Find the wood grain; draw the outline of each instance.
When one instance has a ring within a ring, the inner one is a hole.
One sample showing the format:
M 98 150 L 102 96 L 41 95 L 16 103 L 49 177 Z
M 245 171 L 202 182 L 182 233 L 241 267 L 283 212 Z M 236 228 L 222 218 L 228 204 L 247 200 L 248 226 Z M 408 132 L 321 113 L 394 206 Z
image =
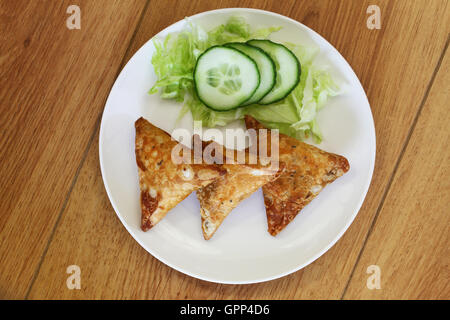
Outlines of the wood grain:
M 0 122 L 2 133 L 0 137 L 0 174 L 1 180 L 0 201 L 0 298 L 24 298 L 67 196 L 85 150 L 96 126 L 105 100 L 116 75 L 137 23 L 137 18 L 146 4 L 139 1 L 104 1 L 76 1 L 81 9 L 81 30 L 70 30 L 66 27 L 67 7 L 73 2 L 67 1 L 1 1 L 0 6 L 0 32 L 2 40 L 0 44 L 0 99 L 1 103 Z
M 344 298 L 349 299 L 450 299 L 450 293 L 450 236 L 449 232 L 450 220 L 449 210 L 450 198 L 450 150 L 447 145 L 450 140 L 450 115 L 448 111 L 448 102 L 450 98 L 450 53 L 448 49 L 432 87 L 427 101 L 420 114 L 416 127 L 394 178 L 392 185 L 357 266 Z M 366 271 L 369 265 L 378 265 L 381 271 L 381 289 L 369 290 L 365 284 L 369 276 Z
M 150 0 L 125 60 L 153 35 L 170 24 L 188 15 L 220 7 L 255 7 L 281 13 L 297 20 L 317 31 L 339 50 L 351 65 L 362 82 L 371 103 L 377 134 L 377 161 L 371 188 L 358 217 L 340 241 L 322 257 L 304 269 L 281 279 L 259 284 L 238 286 L 213 284 L 186 276 L 166 266 L 152 257 L 133 240 L 117 218 L 108 201 L 99 172 L 97 135 L 95 136 L 70 197 L 45 254 L 42 264 L 36 268 L 37 276 L 31 287 L 29 298 L 35 299 L 44 298 L 80 298 L 199 299 L 223 298 L 250 299 L 291 299 L 312 298 L 335 299 L 342 296 L 363 247 L 370 230 L 377 231 L 377 224 L 371 229 L 372 223 L 387 190 L 393 173 L 441 56 L 450 30 L 450 11 L 446 1 L 376 1 L 382 11 L 382 30 L 368 30 L 366 25 L 368 1 L 334 1 L 330 0 L 308 1 L 172 1 Z M 82 272 L 82 290 L 68 290 L 65 284 L 67 277 L 65 270 L 71 264 L 80 265 Z M 363 254 L 348 289 L 346 297 L 365 289 L 365 281 L 361 284 L 358 277 L 366 261 Z M 12 286 L 23 286 L 20 275 L 8 268 L 0 278 L 0 286 L 8 284 L 4 278 L 17 277 Z M 425 296 L 431 297 L 434 288 L 440 288 L 441 296 L 446 294 L 433 280 L 421 278 L 423 288 L 428 288 Z M 101 110 L 108 91 L 104 89 L 89 107 Z M 53 132 L 49 139 L 62 134 L 59 127 L 49 126 Z M 55 197 L 48 189 L 39 193 L 40 198 Z M 44 228 L 42 219 L 35 218 L 36 228 Z M 15 234 L 4 238 L 9 243 L 20 237 Z M 74 170 L 75 160 L 67 164 L 67 172 Z M 402 297 L 414 297 L 414 292 L 405 290 Z M 91 74 L 78 80 L 84 83 L 91 81 Z M 408 197 L 408 189 L 400 189 L 399 194 Z M 395 207 L 396 215 L 403 213 L 403 207 Z M 439 248 L 436 260 L 446 255 Z M 81 142 L 77 141 L 73 152 L 79 151 Z M 11 261 L 18 259 L 5 249 Z M 87 119 L 78 119 L 78 125 L 86 124 Z M 434 239 L 439 246 L 447 240 Z M 446 106 L 445 102 L 437 100 L 442 109 Z M 42 208 L 36 207 L 36 216 L 41 213 Z M 91 135 L 94 130 L 92 126 L 86 129 Z M 16 209 L 15 217 L 25 210 Z M 87 110 L 87 105 L 81 104 L 81 110 Z M 40 167 L 35 173 L 44 174 Z M 394 297 L 399 291 L 392 291 Z M 35 93 L 37 99 L 42 97 Z

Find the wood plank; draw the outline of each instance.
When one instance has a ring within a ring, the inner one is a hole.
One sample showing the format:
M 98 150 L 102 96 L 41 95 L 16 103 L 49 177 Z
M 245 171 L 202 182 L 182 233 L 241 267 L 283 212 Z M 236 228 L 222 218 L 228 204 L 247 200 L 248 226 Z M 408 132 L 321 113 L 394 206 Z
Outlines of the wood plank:
M 93 143 L 87 158 L 44 262 L 30 294 L 30 298 L 188 298 L 193 299 L 226 298 L 254 299 L 307 298 L 340 298 L 346 285 L 401 150 L 444 46 L 448 32 L 448 15 L 443 19 L 435 19 L 435 15 L 448 11 L 447 3 L 438 1 L 392 2 L 378 1 L 382 14 L 382 30 L 370 30 L 366 29 L 366 9 L 370 2 L 352 1 L 340 2 L 330 1 L 295 2 L 293 7 L 277 7 L 281 2 L 220 2 L 220 6 L 258 6 L 287 15 L 317 30 L 337 48 L 351 64 L 366 89 L 374 115 L 377 133 L 377 164 L 370 192 L 358 217 L 342 239 L 326 254 L 308 267 L 284 278 L 260 284 L 240 286 L 214 284 L 194 279 L 171 269 L 152 257 L 131 238 L 115 216 L 103 189 L 97 161 L 97 145 Z M 210 1 L 192 1 L 171 6 L 167 2 L 152 0 L 132 46 L 135 51 L 152 35 L 166 26 L 158 23 L 171 23 L 183 16 L 210 9 Z M 65 269 L 69 264 L 78 264 L 82 270 L 82 290 L 68 290 L 65 285 L 66 278 Z M 175 13 L 170 18 L 157 16 L 161 9 Z M 415 75 L 408 78 L 405 74 Z
M 381 211 L 377 219 L 364 251 L 358 263 L 345 296 L 346 299 L 450 299 L 450 235 L 449 231 L 450 219 L 448 206 L 450 202 L 450 150 L 447 145 L 450 140 L 450 115 L 448 111 L 448 102 L 450 98 L 450 53 L 448 49 L 417 123 Z M 379 265 L 381 272 L 381 289 L 367 289 L 366 282 L 369 275 L 366 271 L 369 265 Z
M 0 6 L 0 32 L 2 40 L 0 44 L 0 123 L 2 130 L 0 138 L 0 175 L 2 183 L 0 209 L 0 298 L 23 298 L 29 286 L 66 198 L 73 179 L 102 111 L 106 97 L 118 71 L 119 66 L 128 46 L 145 3 L 141 1 L 76 1 L 81 10 L 81 30 L 70 30 L 66 27 L 67 9 L 72 1 L 1 1 Z

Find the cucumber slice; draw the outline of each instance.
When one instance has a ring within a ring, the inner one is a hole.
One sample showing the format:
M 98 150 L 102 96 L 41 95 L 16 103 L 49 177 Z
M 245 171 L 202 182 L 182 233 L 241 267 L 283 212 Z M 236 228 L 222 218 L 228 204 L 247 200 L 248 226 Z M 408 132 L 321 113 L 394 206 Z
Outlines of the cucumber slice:
M 194 82 L 198 97 L 205 105 L 217 111 L 224 111 L 236 108 L 251 98 L 258 87 L 260 82 L 260 75 L 255 61 L 242 52 L 232 48 L 221 46 L 214 46 L 202 53 L 198 59 L 194 71 Z
M 244 43 L 228 43 L 224 45 L 238 50 L 249 56 L 251 58 L 256 62 L 258 69 L 260 73 L 260 83 L 257 89 L 251 98 L 242 105 L 247 105 L 258 102 L 260 100 L 274 87 L 276 78 L 276 69 L 274 61 L 270 58 L 271 57 L 260 48 L 251 46 Z
M 300 81 L 301 67 L 300 63 L 295 55 L 291 51 L 281 44 L 275 43 L 269 40 L 249 40 L 247 44 L 257 47 L 265 51 L 272 59 L 275 63 L 276 67 L 276 81 L 275 85 L 268 94 L 261 99 L 258 103 L 261 104 L 270 104 L 283 99 L 293 90 Z

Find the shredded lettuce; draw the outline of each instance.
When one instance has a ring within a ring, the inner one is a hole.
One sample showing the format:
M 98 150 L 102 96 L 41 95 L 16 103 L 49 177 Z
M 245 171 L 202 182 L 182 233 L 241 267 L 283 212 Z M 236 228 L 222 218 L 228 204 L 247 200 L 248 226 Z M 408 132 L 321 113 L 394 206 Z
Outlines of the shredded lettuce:
M 187 107 L 191 112 L 194 120 L 201 120 L 203 126 L 207 127 L 224 126 L 233 121 L 243 118 L 242 109 L 239 108 L 237 109 L 227 111 L 219 112 L 214 111 L 205 106 L 198 98 L 190 97 L 186 99 L 185 109 Z M 180 113 L 181 117 L 185 114 Z M 187 112 L 186 109 L 181 111 Z
M 159 92 L 163 99 L 172 99 L 183 103 L 178 119 L 182 118 L 190 110 L 194 120 L 201 120 L 205 127 L 224 126 L 249 114 L 270 128 L 277 128 L 281 132 L 302 140 L 312 136 L 316 143 L 321 143 L 322 135 L 316 121 L 317 112 L 325 105 L 329 97 L 337 95 L 340 91 L 328 72 L 314 64 L 314 59 L 318 52 L 318 48 L 297 45 L 290 43 L 283 43 L 291 49 L 300 61 L 302 70 L 299 84 L 284 100 L 270 105 L 254 105 L 223 112 L 214 111 L 205 106 L 197 97 L 194 89 L 193 72 L 198 56 L 208 48 L 214 45 L 219 45 L 229 42 L 244 42 L 250 39 L 265 39 L 272 33 L 278 31 L 281 27 L 274 27 L 252 30 L 243 17 L 231 17 L 227 22 L 209 31 L 205 30 L 187 18 L 188 29 L 176 34 L 170 34 L 162 41 L 158 39 L 154 39 L 155 51 L 151 61 L 158 79 L 148 93 L 153 94 Z
M 283 133 L 301 140 L 311 137 L 317 144 L 322 141 L 322 134 L 316 120 L 317 113 L 325 104 L 330 96 L 334 96 L 339 93 L 339 89 L 332 79 L 328 72 L 314 64 L 314 59 L 318 52 L 318 48 L 296 45 L 289 43 L 284 43 L 297 57 L 301 64 L 301 71 L 300 82 L 296 87 L 283 101 L 267 106 L 250 106 L 245 113 L 251 115 L 270 128 L 277 128 Z

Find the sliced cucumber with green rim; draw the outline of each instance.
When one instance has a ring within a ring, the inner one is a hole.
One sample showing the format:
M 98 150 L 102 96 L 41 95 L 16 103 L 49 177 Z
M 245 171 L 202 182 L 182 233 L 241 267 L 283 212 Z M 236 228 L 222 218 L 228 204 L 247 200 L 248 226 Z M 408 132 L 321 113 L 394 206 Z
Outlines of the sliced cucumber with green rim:
M 243 105 L 247 105 L 258 102 L 260 100 L 267 94 L 271 91 L 275 84 L 276 76 L 276 69 L 274 61 L 270 58 L 271 57 L 260 48 L 251 46 L 244 43 L 228 43 L 224 45 L 238 50 L 249 56 L 251 58 L 256 62 L 258 69 L 260 73 L 260 83 L 257 89 L 250 99 L 246 101 Z
M 270 104 L 278 101 L 286 97 L 296 86 L 300 80 L 301 68 L 300 63 L 297 58 L 289 49 L 282 45 L 268 40 L 249 40 L 247 44 L 261 49 L 267 53 L 275 63 L 276 67 L 276 83 L 269 93 L 262 98 L 258 103 L 261 104 Z
M 217 111 L 224 111 L 237 108 L 253 96 L 259 85 L 260 81 L 260 74 L 255 61 L 245 54 L 240 51 L 233 48 L 221 46 L 215 46 L 210 48 L 200 55 L 197 61 L 194 72 L 194 82 L 198 97 L 205 105 Z

